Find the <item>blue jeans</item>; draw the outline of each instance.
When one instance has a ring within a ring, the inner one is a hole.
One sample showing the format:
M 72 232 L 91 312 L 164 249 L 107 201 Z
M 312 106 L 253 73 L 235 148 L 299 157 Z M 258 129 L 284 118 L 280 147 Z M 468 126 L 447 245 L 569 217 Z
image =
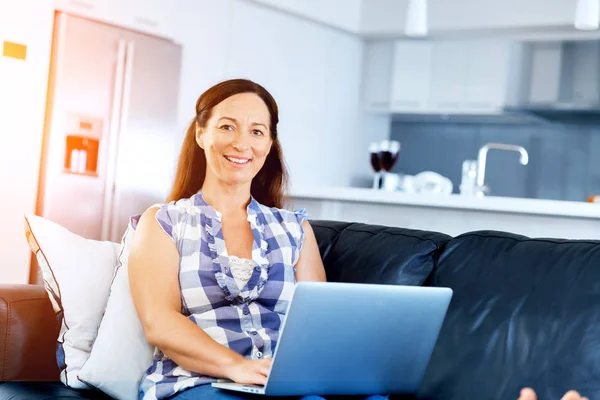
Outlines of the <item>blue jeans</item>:
M 277 399 L 277 397 L 248 394 L 242 392 L 238 392 L 223 390 L 217 388 L 213 388 L 210 384 L 204 384 L 183 391 L 170 398 L 176 400 L 195 400 L 199 399 L 206 400 L 272 400 Z M 297 397 L 289 396 L 278 398 L 282 400 L 293 400 L 297 399 L 304 400 L 324 400 L 325 398 L 320 396 L 310 395 L 311 396 Z M 386 396 L 373 395 L 371 396 L 349 396 L 346 398 L 352 398 L 368 400 L 388 400 Z M 329 398 L 333 399 L 342 396 L 332 396 Z

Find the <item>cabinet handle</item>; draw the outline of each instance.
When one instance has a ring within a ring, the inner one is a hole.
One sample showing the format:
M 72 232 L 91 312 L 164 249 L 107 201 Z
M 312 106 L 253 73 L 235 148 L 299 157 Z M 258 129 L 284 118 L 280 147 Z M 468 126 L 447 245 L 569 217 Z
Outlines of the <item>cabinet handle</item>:
M 420 107 L 420 105 L 421 105 L 419 101 L 402 100 L 395 100 L 392 105 L 397 106 L 416 107 Z
M 460 108 L 461 106 L 460 102 L 438 102 L 437 105 L 438 107 L 443 108 Z
M 71 5 L 88 9 L 90 10 L 95 8 L 95 5 L 92 3 L 79 0 L 71 0 L 70 3 Z
M 151 27 L 157 27 L 159 22 L 151 20 L 141 17 L 137 17 L 136 15 L 135 20 L 135 21 L 141 24 Z
M 385 108 L 389 107 L 389 103 L 384 101 L 370 101 L 372 102 L 368 102 L 367 105 L 374 108 Z
M 491 108 L 496 107 L 496 105 L 490 102 L 469 102 L 468 104 L 467 102 L 467 107 L 478 108 Z

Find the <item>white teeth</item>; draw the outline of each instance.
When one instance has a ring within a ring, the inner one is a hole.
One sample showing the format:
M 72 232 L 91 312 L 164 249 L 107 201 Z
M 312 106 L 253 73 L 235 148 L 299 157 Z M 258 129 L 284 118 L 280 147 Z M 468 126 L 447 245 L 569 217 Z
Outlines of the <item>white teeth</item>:
M 225 156 L 225 158 L 232 162 L 240 164 L 244 164 L 249 162 L 251 160 L 247 159 L 242 159 L 231 157 Z

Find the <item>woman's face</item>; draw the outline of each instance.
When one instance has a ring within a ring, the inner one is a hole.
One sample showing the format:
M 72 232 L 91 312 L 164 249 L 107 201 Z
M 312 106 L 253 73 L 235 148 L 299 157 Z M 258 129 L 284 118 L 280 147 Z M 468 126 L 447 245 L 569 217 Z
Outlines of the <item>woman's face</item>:
M 249 183 L 254 178 L 263 166 L 272 144 L 270 132 L 270 116 L 268 108 L 261 98 L 253 93 L 241 93 L 230 97 L 223 101 L 213 108 L 212 114 L 205 127 L 197 129 L 196 140 L 199 146 L 204 149 L 207 162 L 207 175 L 212 174 L 218 179 L 228 184 L 236 185 Z

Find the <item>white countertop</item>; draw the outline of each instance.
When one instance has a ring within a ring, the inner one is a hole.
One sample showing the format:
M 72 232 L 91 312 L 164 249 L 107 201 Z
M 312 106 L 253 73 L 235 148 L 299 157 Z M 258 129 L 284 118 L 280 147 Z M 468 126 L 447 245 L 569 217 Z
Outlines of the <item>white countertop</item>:
M 321 187 L 317 188 L 294 188 L 289 195 L 293 198 L 300 198 L 320 200 L 376 203 L 410 205 L 420 207 L 428 207 L 499 212 L 506 213 L 516 213 L 585 218 L 600 219 L 600 204 L 594 203 L 533 199 L 489 196 L 481 198 L 463 196 L 455 194 L 447 196 L 409 194 L 401 192 L 393 192 L 363 188 L 337 187 Z

